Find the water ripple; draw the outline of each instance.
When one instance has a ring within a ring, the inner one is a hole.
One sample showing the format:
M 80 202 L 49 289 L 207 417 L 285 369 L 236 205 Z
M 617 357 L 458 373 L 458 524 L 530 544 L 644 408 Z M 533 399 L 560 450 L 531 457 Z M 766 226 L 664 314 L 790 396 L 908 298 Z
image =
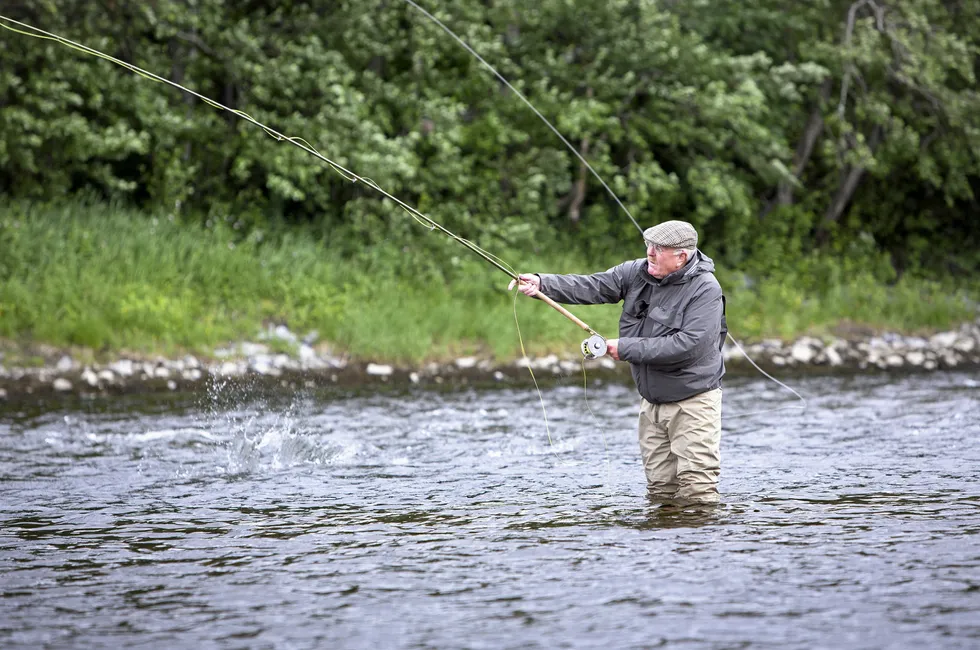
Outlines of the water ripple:
M 774 647 L 977 647 L 980 639 L 980 384 L 964 372 L 928 375 L 809 378 L 794 384 L 809 400 L 809 410 L 752 415 L 726 421 L 723 439 L 723 505 L 707 510 L 666 508 L 646 500 L 635 440 L 636 396 L 628 386 L 596 385 L 588 391 L 596 419 L 582 406 L 581 391 L 564 385 L 544 391 L 551 427 L 549 441 L 535 393 L 526 389 L 350 394 L 310 391 L 294 395 L 229 395 L 67 402 L 54 409 L 0 413 L 0 485 L 5 499 L 0 521 L 0 645 L 8 646 L 523 648 L 680 645 L 693 648 Z M 725 412 L 751 412 L 787 403 L 789 397 L 766 382 L 741 380 L 725 385 Z

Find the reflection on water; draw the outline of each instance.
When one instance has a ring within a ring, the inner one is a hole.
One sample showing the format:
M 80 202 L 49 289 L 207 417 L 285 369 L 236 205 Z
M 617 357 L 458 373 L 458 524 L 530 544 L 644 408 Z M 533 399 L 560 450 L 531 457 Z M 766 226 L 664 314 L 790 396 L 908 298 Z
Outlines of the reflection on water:
M 648 647 L 675 644 L 693 648 L 770 647 L 978 647 L 980 641 L 980 388 L 971 374 L 806 379 L 793 384 L 810 400 L 807 412 L 783 411 L 726 420 L 723 437 L 722 505 L 699 509 L 670 507 L 647 501 L 635 438 L 637 397 L 626 385 L 589 387 L 593 417 L 583 403 L 581 387 L 559 385 L 544 391 L 552 433 L 549 439 L 533 389 L 344 393 L 312 390 L 287 396 L 218 388 L 205 398 L 162 396 L 52 403 L 0 413 L 0 571 L 0 643 L 4 647 L 423 647 L 456 648 Z M 755 411 L 791 399 L 769 382 L 743 380 L 726 384 L 725 408 L 728 413 Z

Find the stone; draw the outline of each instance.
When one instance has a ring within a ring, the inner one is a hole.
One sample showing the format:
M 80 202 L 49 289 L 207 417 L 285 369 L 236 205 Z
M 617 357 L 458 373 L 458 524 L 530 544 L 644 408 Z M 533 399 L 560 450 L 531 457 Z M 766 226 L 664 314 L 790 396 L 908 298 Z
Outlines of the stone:
M 304 344 L 298 348 L 298 354 L 300 367 L 304 369 L 322 369 L 328 366 L 327 362 L 320 358 L 314 349 L 308 345 Z
M 234 362 L 227 361 L 222 363 L 218 370 L 218 374 L 222 376 L 236 376 L 242 374 L 242 369 Z
M 504 373 L 498 370 L 493 373 L 493 376 L 496 381 L 502 381 L 505 377 Z
M 960 352 L 967 353 L 973 351 L 976 346 L 976 342 L 971 338 L 962 338 L 957 340 L 953 347 L 956 350 Z
M 134 373 L 134 362 L 128 359 L 124 359 L 113 362 L 108 366 L 111 371 L 122 377 L 131 377 Z
M 278 339 L 294 343 L 298 340 L 295 334 L 294 334 L 284 325 L 278 325 L 271 333 L 272 336 Z
M 116 377 L 112 371 L 107 369 L 103 369 L 97 373 L 98 380 L 107 383 L 111 383 L 115 381 Z
M 811 346 L 808 341 L 800 340 L 794 344 L 790 351 L 790 356 L 799 363 L 807 364 L 811 362 L 816 354 L 814 350 Z
M 774 365 L 779 366 L 784 366 L 788 364 L 785 358 L 779 355 L 774 355 L 771 360 Z
M 390 376 L 393 372 L 392 366 L 379 364 L 369 363 L 366 369 L 367 374 L 373 376 L 379 376 L 383 377 Z
M 187 369 L 193 369 L 202 367 L 199 361 L 195 356 L 188 355 L 183 358 L 184 367 Z
M 935 335 L 930 338 L 929 341 L 930 346 L 941 350 L 952 347 L 955 343 L 958 336 L 956 332 L 944 332 Z
M 818 351 L 823 349 L 824 345 L 823 341 L 819 339 L 812 337 L 802 337 L 798 342 L 804 343 L 814 349 Z
M 4 400 L 7 399 L 8 395 L 6 389 L 0 388 L 0 400 Z
M 830 366 L 835 367 L 841 366 L 843 364 L 843 360 L 841 356 L 837 351 L 835 347 L 826 347 L 823 352 L 826 359 Z
M 455 360 L 455 364 L 458 368 L 463 369 L 470 369 L 474 368 L 477 364 L 478 360 L 474 357 L 463 357 Z
M 904 365 L 905 361 L 900 355 L 896 354 L 890 354 L 885 357 L 884 361 L 888 366 L 893 367 L 899 367 Z
M 872 349 L 887 349 L 891 347 L 891 341 L 888 339 L 880 337 L 872 337 L 868 342 L 869 347 Z
M 91 370 L 90 368 L 86 367 L 79 378 L 91 387 L 97 387 L 99 382 L 96 373 Z
M 260 355 L 267 355 L 269 351 L 269 347 L 267 345 L 248 342 L 245 342 L 240 345 L 240 350 L 242 355 L 249 357 Z
M 60 358 L 56 365 L 57 371 L 62 372 L 68 372 L 73 368 L 74 364 L 73 359 L 69 356 L 65 355 Z
M 419 374 L 416 372 L 411 372 L 409 376 L 410 381 L 414 384 L 418 384 L 420 380 Z
M 557 367 L 559 360 L 557 356 L 553 354 L 534 360 L 531 366 L 535 369 L 547 369 Z
M 181 375 L 182 378 L 189 381 L 197 381 L 201 379 L 203 375 L 202 371 L 197 368 L 191 368 L 182 372 Z
M 161 366 L 156 368 L 151 376 L 162 379 L 166 379 L 170 377 L 170 370 L 163 366 Z
M 72 390 L 72 383 L 68 380 L 64 378 L 60 377 L 54 380 L 53 385 L 54 390 L 61 392 L 64 392 Z
M 177 386 L 176 382 L 173 380 L 168 380 L 167 382 L 167 386 L 169 390 L 174 391 L 172 390 L 176 390 Z
M 915 366 L 921 366 L 925 361 L 925 354 L 918 350 L 913 350 L 906 355 L 906 360 L 910 365 Z
M 273 359 L 269 355 L 261 354 L 252 359 L 249 365 L 249 368 L 256 373 L 267 376 L 271 376 L 278 377 L 282 372 L 272 364 Z

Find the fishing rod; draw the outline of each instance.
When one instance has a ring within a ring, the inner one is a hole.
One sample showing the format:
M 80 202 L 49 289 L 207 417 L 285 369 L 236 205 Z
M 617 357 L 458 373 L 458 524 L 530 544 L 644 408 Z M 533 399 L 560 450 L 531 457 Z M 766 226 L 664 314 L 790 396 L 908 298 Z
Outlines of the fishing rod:
M 196 97 L 210 106 L 233 114 L 259 127 L 269 136 L 280 142 L 284 141 L 292 144 L 322 161 L 347 180 L 354 183 L 359 182 L 369 186 L 403 209 L 418 222 L 432 230 L 437 230 L 463 246 L 505 274 L 519 285 L 523 283 L 518 273 L 500 259 L 467 239 L 459 236 L 413 207 L 386 191 L 370 179 L 359 175 L 323 155 L 304 139 L 285 135 L 260 122 L 244 112 L 224 105 L 182 85 L 80 43 L 0 14 L 0 26 L 15 33 L 46 40 L 51 40 L 86 54 L 92 55 L 118 65 L 152 81 L 165 84 Z M 586 359 L 593 359 L 605 355 L 607 348 L 605 339 L 592 328 L 565 308 L 539 291 L 535 296 L 591 335 L 581 343 L 581 351 Z M 4 21 L 28 30 L 18 29 L 4 23 Z

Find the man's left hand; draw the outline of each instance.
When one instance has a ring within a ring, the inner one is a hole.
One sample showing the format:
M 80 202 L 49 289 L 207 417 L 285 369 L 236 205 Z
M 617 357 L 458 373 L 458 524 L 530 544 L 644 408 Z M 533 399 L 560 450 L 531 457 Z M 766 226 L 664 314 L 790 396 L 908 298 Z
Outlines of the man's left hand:
M 608 339 L 606 342 L 607 350 L 607 354 L 613 358 L 618 361 L 620 360 L 618 348 L 619 339 Z

